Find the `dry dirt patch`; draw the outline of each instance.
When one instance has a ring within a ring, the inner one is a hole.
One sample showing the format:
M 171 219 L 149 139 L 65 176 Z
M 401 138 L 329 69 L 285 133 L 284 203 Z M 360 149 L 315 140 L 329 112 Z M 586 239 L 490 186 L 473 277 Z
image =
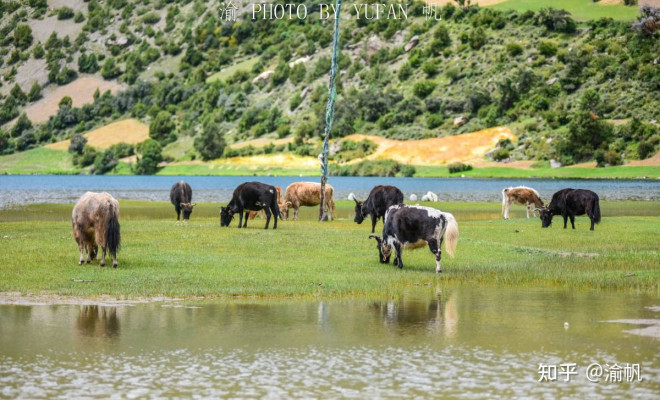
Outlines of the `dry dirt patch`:
M 499 140 L 507 138 L 515 142 L 518 138 L 506 127 L 496 127 L 479 131 L 446 137 L 404 141 L 387 139 L 381 137 L 356 134 L 348 136 L 345 138 L 359 141 L 366 138 L 374 142 L 378 145 L 377 151 L 365 158 L 369 160 L 384 159 L 390 159 L 404 164 L 437 166 L 455 162 L 460 162 L 482 158 L 485 154 L 496 146 Z
M 71 97 L 74 107 L 80 107 L 86 104 L 93 102 L 93 94 L 98 89 L 100 93 L 110 90 L 114 95 L 125 87 L 113 81 L 106 81 L 100 78 L 89 76 L 83 76 L 78 79 L 66 85 L 56 87 L 51 90 L 52 85 L 46 88 L 43 93 L 43 98 L 36 102 L 27 106 L 24 110 L 31 121 L 35 123 L 41 123 L 47 121 L 49 117 L 56 114 L 59 108 L 58 104 L 63 97 L 67 96 Z
M 115 144 L 122 142 L 135 145 L 149 139 L 149 127 L 138 120 L 132 119 L 126 119 L 105 126 L 82 135 L 87 138 L 89 145 L 101 149 L 105 149 Z M 44 146 L 47 148 L 58 150 L 68 150 L 70 140 L 66 140 Z

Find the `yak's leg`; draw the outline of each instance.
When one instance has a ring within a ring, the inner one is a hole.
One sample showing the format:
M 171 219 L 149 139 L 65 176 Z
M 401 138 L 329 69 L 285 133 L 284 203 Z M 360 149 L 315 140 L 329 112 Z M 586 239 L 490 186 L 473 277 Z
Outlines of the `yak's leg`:
M 570 220 L 572 227 L 572 229 L 575 229 L 574 220 L 575 220 L 575 216 L 573 215 L 569 215 Z
M 568 215 L 566 214 L 562 214 L 562 215 L 564 222 L 564 229 L 568 228 L 567 227 Z
M 401 244 L 395 241 L 394 246 L 396 254 L 396 258 L 395 261 L 397 261 L 398 268 L 401 269 L 403 268 L 402 257 Z
M 298 220 L 299 208 L 301 207 L 297 204 L 295 204 L 293 205 L 294 211 L 294 215 L 293 220 Z
M 270 207 L 264 207 L 264 211 L 266 215 L 266 222 L 265 229 L 268 229 L 269 224 L 271 217 L 271 212 L 269 208 Z
M 271 210 L 274 220 L 274 224 L 273 229 L 276 229 L 277 227 L 278 217 L 279 217 L 278 213 L 279 211 L 275 208 L 271 208 Z
M 427 242 L 430 250 L 434 255 L 436 260 L 436 270 L 435 268 L 436 273 L 440 273 L 442 272 L 441 265 L 441 250 L 442 238 L 439 242 L 434 239 L 431 240 Z
M 371 214 L 372 228 L 372 233 L 375 233 L 375 228 L 377 221 L 378 218 L 375 213 L 372 212 Z
M 84 251 L 86 247 L 82 241 L 78 241 L 79 249 L 80 250 L 79 265 L 82 265 L 84 262 Z
M 177 221 L 181 220 L 180 219 L 180 216 L 181 208 L 178 206 L 175 207 L 175 208 L 177 215 Z
M 244 218 L 245 218 L 243 225 L 243 228 L 246 228 L 247 226 L 248 219 L 249 215 L 249 211 L 247 209 L 244 214 Z M 241 220 L 243 219 L 241 213 Z M 240 221 L 239 222 L 240 224 Z
M 526 203 L 526 207 L 527 217 L 528 220 L 530 217 L 530 206 L 532 206 L 528 203 Z
M 504 219 L 509 219 L 509 211 L 511 204 L 510 200 L 508 198 L 504 208 Z
M 112 255 L 113 262 L 112 266 L 114 267 L 112 268 L 117 268 L 118 265 L 116 257 L 116 253 Z
M 593 231 L 594 231 L 594 221 L 593 217 L 590 216 L 591 223 L 591 227 L 590 230 Z
M 87 252 L 87 258 L 86 262 L 89 263 L 91 263 L 93 251 L 93 246 L 96 244 L 87 244 L 86 243 L 85 248 Z
M 102 257 L 99 265 L 101 266 L 99 267 L 104 267 L 105 265 L 105 260 L 107 248 L 107 244 L 104 244 L 102 247 Z

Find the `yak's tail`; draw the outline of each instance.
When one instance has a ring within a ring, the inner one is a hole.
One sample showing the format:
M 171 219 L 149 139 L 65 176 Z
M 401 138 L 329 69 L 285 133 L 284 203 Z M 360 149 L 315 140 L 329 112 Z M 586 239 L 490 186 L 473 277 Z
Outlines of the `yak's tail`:
M 118 218 L 118 211 L 112 203 L 110 209 L 109 218 L 106 225 L 106 242 L 108 250 L 112 256 L 116 258 L 116 254 L 119 249 L 121 245 L 121 241 L 120 226 Z
M 592 212 L 592 218 L 594 223 L 599 223 L 601 220 L 601 214 L 599 205 L 599 201 L 598 197 L 594 197 L 592 200 L 592 206 L 591 204 Z
M 445 248 L 448 253 L 451 257 L 454 257 L 454 253 L 457 245 L 459 234 L 458 225 L 453 215 L 448 213 L 444 213 L 448 224 L 445 231 Z

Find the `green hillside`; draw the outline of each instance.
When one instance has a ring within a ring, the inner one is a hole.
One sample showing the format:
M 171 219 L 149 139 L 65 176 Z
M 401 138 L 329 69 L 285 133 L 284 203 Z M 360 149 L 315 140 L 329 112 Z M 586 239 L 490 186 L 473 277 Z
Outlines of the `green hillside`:
M 141 146 L 115 146 L 107 151 L 92 149 L 81 140 L 64 161 L 72 172 L 89 167 L 97 173 L 112 172 L 119 158 L 139 154 L 135 173 L 155 173 L 159 162 L 189 161 L 282 152 L 317 156 L 324 125 L 333 20 L 319 20 L 319 1 L 305 1 L 307 19 L 250 19 L 249 6 L 241 6 L 236 23 L 224 19 L 225 2 L 194 0 L 78 0 L 65 7 L 51 7 L 46 0 L 31 0 L 23 2 L 0 1 L 0 76 L 0 154 L 16 153 L 73 137 L 121 119 L 136 118 L 150 126 L 150 136 L 157 143 Z M 518 142 L 503 141 L 489 156 L 494 160 L 557 160 L 565 166 L 595 160 L 603 167 L 651 157 L 660 149 L 659 100 L 660 82 L 660 12 L 652 8 L 600 4 L 589 1 L 508 1 L 489 7 L 446 5 L 437 11 L 442 20 L 425 18 L 425 3 L 407 2 L 407 18 L 358 19 L 352 2 L 343 3 L 337 101 L 332 138 L 361 133 L 397 139 L 417 139 L 453 135 L 496 126 L 508 126 L 518 138 Z M 93 102 L 76 108 L 64 97 L 57 111 L 45 124 L 35 124 L 21 113 L 26 106 L 37 103 L 53 86 L 66 84 L 85 75 L 123 83 L 127 89 L 116 94 L 95 92 Z M 291 144 L 233 148 L 226 145 L 252 139 L 293 137 Z M 363 154 L 353 144 L 332 149 L 332 158 L 345 161 Z M 1 156 L 0 172 L 20 171 L 7 156 Z M 205 170 L 199 167 L 170 166 L 170 170 Z

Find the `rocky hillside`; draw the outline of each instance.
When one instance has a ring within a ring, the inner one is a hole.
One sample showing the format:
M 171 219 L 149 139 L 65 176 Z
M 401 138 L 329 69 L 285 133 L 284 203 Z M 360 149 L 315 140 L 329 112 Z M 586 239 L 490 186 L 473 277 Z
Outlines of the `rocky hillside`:
M 22 2 L 0 0 L 0 76 L 0 153 L 7 154 L 70 139 L 74 162 L 80 166 L 97 165 L 96 172 L 109 171 L 119 158 L 141 153 L 154 164 L 135 171 L 149 174 L 160 160 L 185 161 L 278 152 L 308 155 L 318 155 L 318 138 L 323 131 L 332 38 L 332 20 L 318 19 L 321 1 L 304 1 L 308 17 L 277 20 L 260 17 L 252 21 L 251 4 L 237 1 L 237 21 L 227 21 L 226 2 L 195 0 L 154 0 L 62 1 L 30 0 Z M 342 13 L 338 87 L 339 93 L 332 136 L 339 139 L 356 133 L 400 140 L 435 138 L 507 125 L 519 140 L 503 140 L 491 154 L 494 160 L 557 160 L 565 165 L 594 160 L 603 165 L 650 157 L 660 149 L 660 129 L 658 123 L 660 80 L 660 11 L 642 7 L 637 22 L 606 19 L 577 21 L 566 11 L 544 8 L 539 11 L 501 11 L 497 9 L 447 4 L 437 10 L 436 18 L 427 18 L 424 2 L 406 2 L 406 19 L 397 1 L 386 6 L 395 12 L 372 19 L 377 9 L 364 3 L 346 2 Z M 150 144 L 107 149 L 93 149 L 81 134 L 129 117 L 149 125 Z M 226 145 L 261 138 L 267 143 L 282 138 L 292 138 L 277 145 L 230 147 Z

